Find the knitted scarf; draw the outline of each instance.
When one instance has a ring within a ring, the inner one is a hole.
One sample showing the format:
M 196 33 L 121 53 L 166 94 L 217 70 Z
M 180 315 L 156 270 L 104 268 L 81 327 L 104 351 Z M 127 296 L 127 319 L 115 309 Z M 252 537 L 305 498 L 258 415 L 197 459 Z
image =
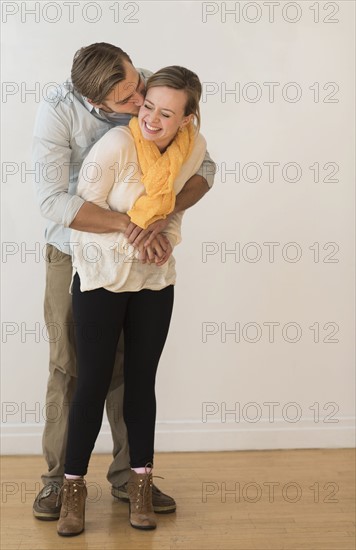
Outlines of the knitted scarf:
M 174 190 L 174 182 L 183 164 L 192 152 L 194 142 L 195 128 L 192 122 L 181 129 L 176 135 L 174 140 L 162 155 L 155 143 L 144 139 L 140 130 L 137 117 L 132 117 L 129 126 L 132 133 L 142 174 L 141 180 L 147 193 L 138 198 L 132 208 L 128 213 L 133 223 L 145 229 L 158 219 L 163 219 L 174 210 L 176 197 Z

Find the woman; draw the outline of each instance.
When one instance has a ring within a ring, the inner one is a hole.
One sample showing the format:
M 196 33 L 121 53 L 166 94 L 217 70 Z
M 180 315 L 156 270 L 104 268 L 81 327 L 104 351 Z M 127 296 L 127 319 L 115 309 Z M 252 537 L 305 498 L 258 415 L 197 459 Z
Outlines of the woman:
M 152 476 L 156 406 L 154 389 L 157 366 L 166 340 L 172 312 L 175 277 L 175 262 L 171 252 L 180 239 L 181 214 L 172 215 L 163 235 L 158 235 L 146 249 L 135 250 L 121 233 L 95 234 L 73 231 L 71 239 L 73 251 L 73 311 L 76 329 L 78 372 L 77 389 L 71 405 L 61 512 L 57 530 L 60 535 L 71 536 L 81 533 L 84 527 L 86 489 L 84 479 L 93 447 L 101 426 L 104 404 L 112 373 L 118 339 L 123 329 L 125 340 L 124 377 L 124 417 L 128 433 L 131 473 L 128 485 L 131 526 L 141 529 L 154 529 L 156 525 L 152 504 Z M 128 213 L 132 222 L 145 229 L 156 220 L 169 216 L 174 211 L 175 197 L 189 178 L 196 173 L 204 158 L 207 144 L 193 123 L 195 118 L 199 129 L 201 85 L 197 76 L 185 68 L 172 66 L 159 71 L 148 79 L 146 97 L 138 117 L 131 120 L 129 127 L 114 127 L 92 148 L 81 170 L 78 185 L 78 195 L 102 207 Z

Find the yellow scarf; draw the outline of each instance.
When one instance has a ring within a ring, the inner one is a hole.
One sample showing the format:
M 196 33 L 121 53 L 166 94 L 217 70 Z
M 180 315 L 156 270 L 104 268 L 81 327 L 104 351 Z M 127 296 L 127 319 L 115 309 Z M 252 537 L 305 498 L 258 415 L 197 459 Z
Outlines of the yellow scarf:
M 156 144 L 143 138 L 138 122 L 137 117 L 133 117 L 129 124 L 135 143 L 138 159 L 142 173 L 141 180 L 145 187 L 146 194 L 139 197 L 128 214 L 132 222 L 145 229 L 152 223 L 159 219 L 163 219 L 174 210 L 176 197 L 174 190 L 174 182 L 183 164 L 191 154 L 194 144 L 195 128 L 192 122 L 181 129 L 177 134 L 174 140 L 162 155 Z

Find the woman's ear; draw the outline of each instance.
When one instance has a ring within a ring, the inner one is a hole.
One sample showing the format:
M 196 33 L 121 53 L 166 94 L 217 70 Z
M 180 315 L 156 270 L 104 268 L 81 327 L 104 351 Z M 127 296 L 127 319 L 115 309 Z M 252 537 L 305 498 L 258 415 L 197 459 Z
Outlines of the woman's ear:
M 180 125 L 180 128 L 182 128 L 188 124 L 193 120 L 194 116 L 195 115 L 191 114 L 183 118 L 183 120 Z

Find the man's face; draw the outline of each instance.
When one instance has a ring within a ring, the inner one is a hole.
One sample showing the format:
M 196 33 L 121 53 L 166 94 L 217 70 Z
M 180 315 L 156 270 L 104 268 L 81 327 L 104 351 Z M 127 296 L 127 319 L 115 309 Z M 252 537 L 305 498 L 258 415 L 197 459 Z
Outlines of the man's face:
M 144 98 L 144 83 L 136 69 L 128 62 L 124 62 L 126 78 L 116 85 L 101 104 L 96 104 L 89 99 L 90 103 L 106 112 L 113 113 L 111 112 L 138 115 L 139 107 L 143 104 Z

